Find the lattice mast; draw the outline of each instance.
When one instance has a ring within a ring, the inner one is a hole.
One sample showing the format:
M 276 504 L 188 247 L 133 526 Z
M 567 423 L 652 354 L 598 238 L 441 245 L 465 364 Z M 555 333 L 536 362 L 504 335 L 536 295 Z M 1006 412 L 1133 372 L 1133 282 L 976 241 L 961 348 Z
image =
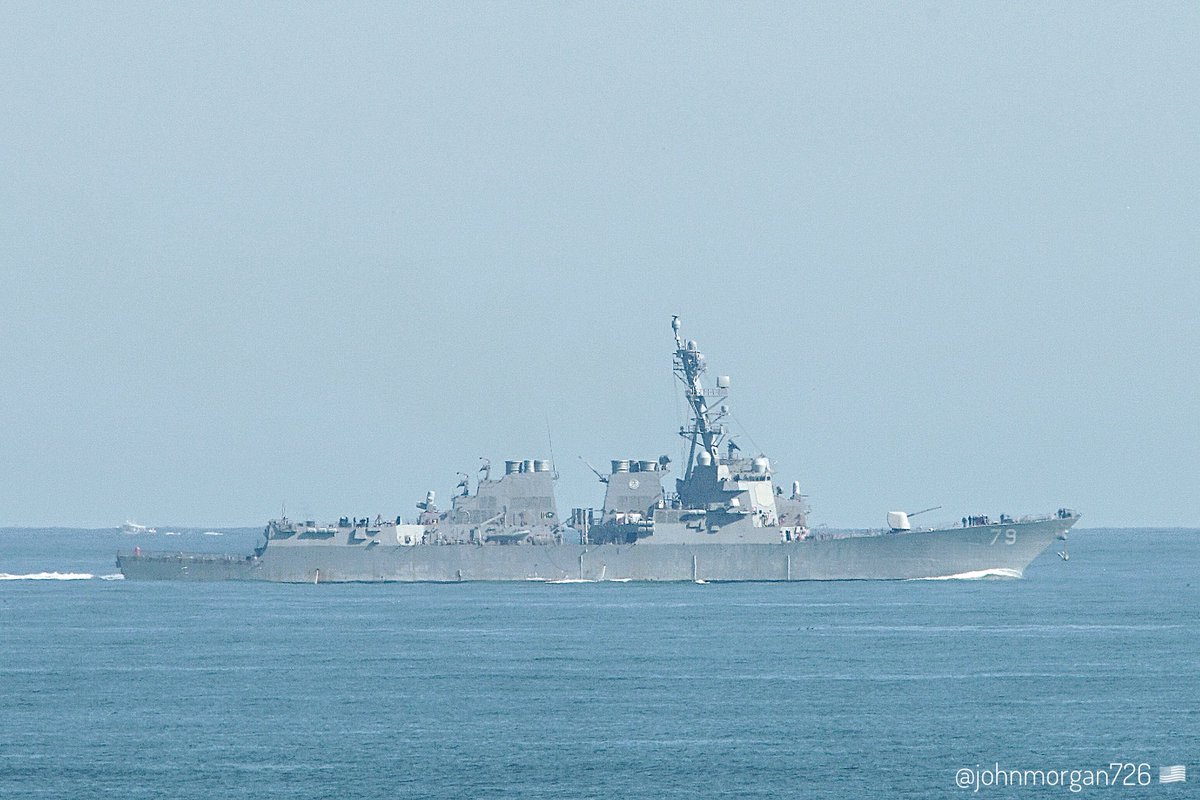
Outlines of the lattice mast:
M 697 450 L 708 452 L 714 464 L 719 462 L 719 448 L 727 432 L 721 421 L 728 413 L 727 407 L 722 404 L 719 408 L 713 409 L 714 401 L 726 398 L 728 391 L 727 379 L 718 379 L 717 389 L 705 389 L 700 377 L 707 369 L 704 355 L 700 352 L 695 341 L 684 341 L 680 334 L 680 316 L 671 317 L 676 346 L 674 357 L 674 372 L 684 387 L 684 393 L 691 410 L 691 423 L 680 428 L 680 435 L 690 442 L 688 458 L 683 477 L 684 482 L 690 479 L 696 462 Z

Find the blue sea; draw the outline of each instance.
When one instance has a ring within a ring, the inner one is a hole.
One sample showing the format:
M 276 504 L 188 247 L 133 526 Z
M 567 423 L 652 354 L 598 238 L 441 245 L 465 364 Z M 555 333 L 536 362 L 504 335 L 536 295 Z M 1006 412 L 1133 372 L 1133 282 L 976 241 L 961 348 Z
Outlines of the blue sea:
M 184 531 L 177 537 L 71 530 L 1 530 L 0 535 L 0 798 L 678 798 L 1063 796 L 1186 797 L 1200 780 L 1200 530 L 1082 530 L 1071 533 L 1069 562 L 1048 551 L 1027 570 L 1024 579 L 770 584 L 612 584 L 309 585 L 144 583 L 114 579 L 117 549 L 175 549 L 250 552 L 254 531 Z M 1055 772 L 1051 785 L 997 785 L 1009 770 Z M 1160 766 L 1186 765 L 1187 783 L 1159 784 Z

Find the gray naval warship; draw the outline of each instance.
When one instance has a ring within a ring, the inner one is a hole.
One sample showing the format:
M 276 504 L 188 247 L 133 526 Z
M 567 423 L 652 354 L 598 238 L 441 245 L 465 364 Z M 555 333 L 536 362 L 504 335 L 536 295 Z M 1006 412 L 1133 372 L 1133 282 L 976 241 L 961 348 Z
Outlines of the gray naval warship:
M 279 519 L 268 522 L 260 545 L 248 556 L 191 553 L 121 553 L 116 562 L 126 579 L 241 580 L 285 582 L 624 581 L 771 581 L 909 579 L 998 575 L 1020 578 L 1026 566 L 1057 539 L 1063 539 L 1080 515 L 1066 507 L 1042 516 L 969 516 L 953 527 L 926 529 L 914 527 L 908 512 L 889 512 L 885 529 L 853 532 L 810 531 L 805 500 L 796 481 L 787 495 L 775 482 L 767 456 L 743 457 L 727 430 L 729 377 L 719 375 L 710 386 L 704 382 L 707 364 L 695 341 L 683 340 L 678 316 L 673 318 L 674 370 L 690 410 L 690 422 L 679 430 L 690 451 L 671 492 L 663 488 L 672 464 L 666 456 L 648 460 L 616 459 L 607 474 L 596 473 L 606 490 L 602 509 L 574 508 L 567 519 L 561 518 L 555 501 L 553 464 L 543 459 L 509 460 L 496 478 L 485 461 L 471 493 L 469 476 L 463 475 L 449 509 L 439 510 L 434 492 L 428 492 L 415 519 L 343 517 L 335 524 Z

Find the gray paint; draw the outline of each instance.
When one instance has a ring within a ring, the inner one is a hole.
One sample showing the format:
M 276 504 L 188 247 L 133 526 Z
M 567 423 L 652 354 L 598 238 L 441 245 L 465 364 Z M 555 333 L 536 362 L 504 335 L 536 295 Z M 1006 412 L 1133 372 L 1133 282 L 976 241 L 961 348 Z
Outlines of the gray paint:
M 1018 577 L 1029 563 L 1072 526 L 1076 517 L 936 531 L 856 536 L 777 544 L 607 545 L 592 547 L 573 545 L 480 546 L 476 545 L 269 548 L 261 558 L 226 559 L 178 554 L 119 555 L 118 565 L 127 578 L 151 580 L 251 580 L 301 583 L 324 582 L 422 582 L 559 580 L 706 581 L 860 580 L 934 578 L 999 570 Z

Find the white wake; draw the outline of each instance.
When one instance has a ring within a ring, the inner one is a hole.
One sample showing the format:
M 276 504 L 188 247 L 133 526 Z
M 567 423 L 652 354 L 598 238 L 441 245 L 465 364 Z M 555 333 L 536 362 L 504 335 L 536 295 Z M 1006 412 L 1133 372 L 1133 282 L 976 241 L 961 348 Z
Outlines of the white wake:
M 943 576 L 936 576 L 908 579 L 912 580 L 937 581 L 946 580 L 976 580 L 988 578 L 1001 578 L 1020 579 L 1024 575 L 1021 571 L 1008 568 L 993 568 L 984 570 L 972 571 Z
M 92 574 L 86 573 L 39 572 L 41 573 L 19 574 L 0 573 L 0 581 L 31 580 L 57 580 L 61 581 L 74 580 L 88 580 L 96 577 Z

